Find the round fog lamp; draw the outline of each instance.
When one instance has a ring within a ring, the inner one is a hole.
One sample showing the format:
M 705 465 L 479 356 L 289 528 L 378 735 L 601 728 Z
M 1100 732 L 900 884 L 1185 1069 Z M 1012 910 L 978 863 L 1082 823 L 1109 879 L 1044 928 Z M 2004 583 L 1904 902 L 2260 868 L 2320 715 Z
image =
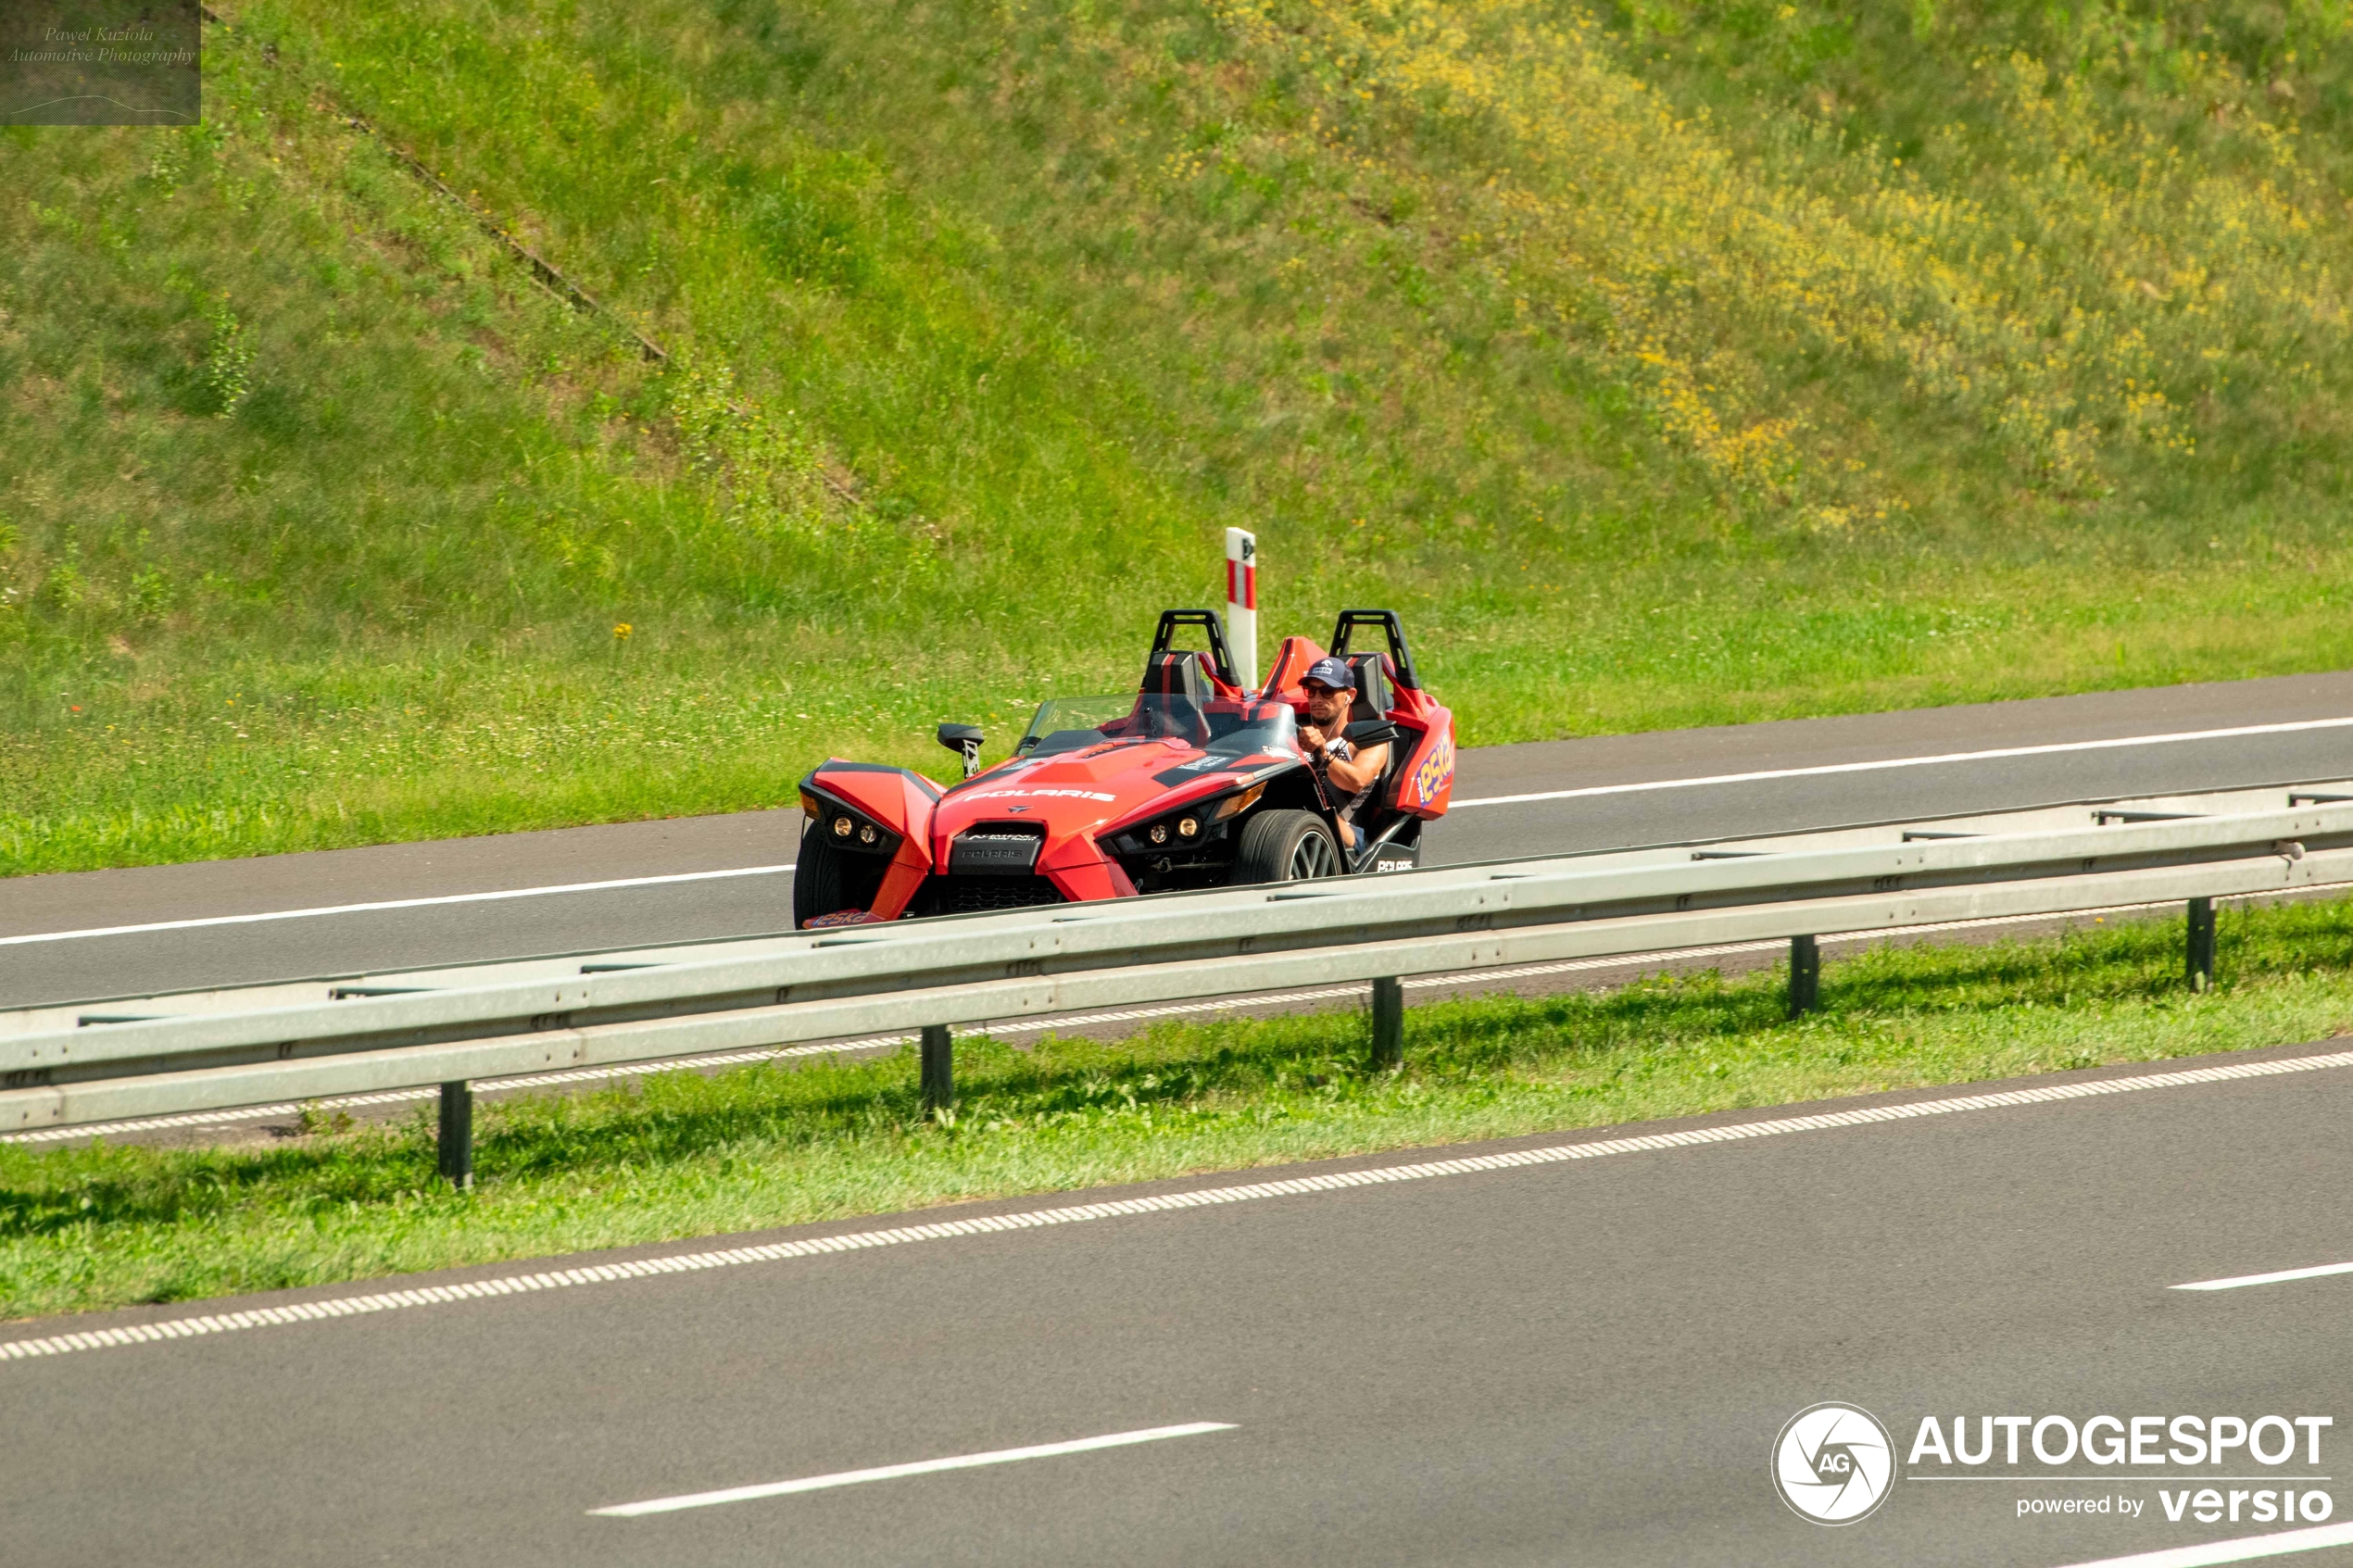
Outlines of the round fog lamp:
M 1199 830 L 1199 822 L 1195 818 L 1189 816 L 1180 820 L 1176 824 L 1179 836 L 1189 838 L 1195 836 Z
M 845 814 L 837 817 L 832 825 L 832 832 L 837 838 L 848 838 L 851 834 L 854 824 L 851 818 Z
M 877 834 L 876 830 L 872 824 L 862 827 L 858 834 L 861 844 L 871 845 L 876 842 Z
M 1155 845 L 1166 844 L 1169 834 L 1166 823 L 1155 823 L 1149 829 L 1148 835 L 1150 841 Z

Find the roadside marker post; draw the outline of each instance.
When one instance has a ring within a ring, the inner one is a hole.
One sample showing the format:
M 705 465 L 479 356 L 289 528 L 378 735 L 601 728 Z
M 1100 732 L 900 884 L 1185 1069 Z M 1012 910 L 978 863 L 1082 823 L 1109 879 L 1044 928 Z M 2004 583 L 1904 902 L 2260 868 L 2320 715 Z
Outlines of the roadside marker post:
M 2212 897 L 2199 897 L 2187 900 L 2186 980 L 2193 990 L 2201 993 L 2210 988 L 2214 983 L 2217 957 L 2217 930 L 2216 916 Z
M 1820 967 L 1820 956 L 1818 939 L 1813 935 L 1798 935 L 1791 938 L 1788 1015 L 1793 1021 L 1816 1009 L 1818 1004 Z
M 950 1108 L 954 1098 L 952 1074 L 952 1037 L 950 1029 L 944 1025 L 925 1025 L 920 1031 L 921 1067 L 920 1075 L 922 1105 L 925 1115 L 935 1115 Z
M 1371 1067 L 1377 1071 L 1396 1071 L 1403 1067 L 1403 997 L 1401 979 L 1392 977 L 1374 979 L 1371 993 Z
M 469 1190 L 473 1185 L 472 1160 L 472 1093 L 469 1080 L 444 1082 L 440 1086 L 439 1109 L 438 1173 L 458 1190 Z
M 1256 650 L 1256 546 L 1254 534 L 1241 528 L 1227 528 L 1226 537 L 1227 602 L 1225 615 L 1227 642 L 1245 690 L 1255 691 L 1259 678 Z

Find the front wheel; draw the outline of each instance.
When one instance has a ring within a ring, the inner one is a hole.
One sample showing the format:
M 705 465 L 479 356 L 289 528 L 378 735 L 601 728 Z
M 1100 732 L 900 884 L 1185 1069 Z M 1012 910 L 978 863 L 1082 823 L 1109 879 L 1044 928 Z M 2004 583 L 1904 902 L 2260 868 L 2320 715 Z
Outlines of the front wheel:
M 1262 811 L 1244 824 L 1238 843 L 1232 881 L 1238 884 L 1310 880 L 1340 875 L 1341 864 L 1339 849 L 1327 827 L 1315 814 L 1302 810 L 1280 809 Z
M 854 909 L 870 909 L 887 865 L 876 857 L 844 852 L 820 834 L 812 822 L 805 827 L 794 871 L 793 886 L 793 918 L 795 930 L 805 929 L 809 920 Z

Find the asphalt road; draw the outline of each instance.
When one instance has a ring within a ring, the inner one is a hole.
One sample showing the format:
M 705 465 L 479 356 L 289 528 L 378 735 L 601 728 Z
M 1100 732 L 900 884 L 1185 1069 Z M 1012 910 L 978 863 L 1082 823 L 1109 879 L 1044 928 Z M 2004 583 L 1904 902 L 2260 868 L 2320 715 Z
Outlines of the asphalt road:
M 0 905 L 0 1007 L 768 933 L 789 924 L 788 865 L 797 851 L 798 812 L 764 812 L 10 881 Z M 2079 800 L 2353 775 L 2353 728 L 2288 729 L 2185 741 L 2150 737 L 2353 719 L 2353 672 L 1477 749 L 1463 753 L 1453 814 L 1432 829 L 1427 855 L 1433 864 L 1949 815 Z M 387 902 L 401 906 L 237 924 L 254 914 Z M 182 922 L 196 924 L 62 938 L 60 934 Z M 513 897 L 515 889 L 619 884 Z
M 0 1363 L 0 1508 L 10 1561 L 68 1566 L 494 1562 L 505 1564 L 1741 1564 L 2062 1565 L 2284 1527 L 2165 1521 L 2157 1492 L 2208 1474 L 2317 1475 L 2340 1524 L 2352 1512 L 2353 1351 L 2343 1332 L 2353 1274 L 2195 1294 L 2175 1284 L 2353 1259 L 2352 1067 L 1986 1109 L 940 1239 Z M 1837 1530 L 1802 1521 L 1772 1491 L 1767 1456 L 1784 1421 L 1826 1399 L 1858 1402 L 1908 1445 L 1924 1414 L 2332 1416 L 2319 1463 L 2108 1471 L 1992 1463 L 1974 1483 L 1899 1480 L 1876 1515 Z M 618 1519 L 591 1510 L 707 1491 L 1197 1422 L 1229 1428 L 1114 1449 Z M 77 1328 L 384 1289 L 378 1284 L 76 1320 Z M 1252 1173 L 1250 1181 L 1562 1144 L 1558 1137 Z M 2020 1499 L 2139 1499 L 2145 1513 L 2020 1519 Z M 616 1258 L 867 1230 L 871 1222 L 610 1255 Z M 1016 1212 L 1079 1200 L 1069 1197 L 939 1210 L 926 1219 Z M 1609 1137 L 1772 1119 L 1785 1110 L 1610 1131 Z M 1225 1177 L 1087 1195 L 1107 1200 L 1231 1184 Z M 1808 1111 L 1935 1099 L 1932 1093 L 1803 1108 Z M 519 1274 L 514 1264 L 396 1285 Z M 2146 1069 L 2029 1079 L 2034 1089 Z

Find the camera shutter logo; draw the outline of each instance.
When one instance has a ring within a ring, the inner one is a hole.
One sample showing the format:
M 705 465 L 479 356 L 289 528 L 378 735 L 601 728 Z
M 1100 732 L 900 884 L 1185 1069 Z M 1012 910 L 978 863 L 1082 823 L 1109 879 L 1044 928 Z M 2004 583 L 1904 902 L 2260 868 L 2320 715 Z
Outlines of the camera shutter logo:
M 1895 1468 L 1894 1443 L 1885 1427 L 1873 1415 L 1856 1406 L 1832 1401 L 1810 1406 L 1789 1420 L 1775 1440 L 1771 1463 L 1776 1490 L 1792 1510 L 1811 1522 L 1832 1526 L 1855 1523 L 1876 1512 L 1892 1489 Z

